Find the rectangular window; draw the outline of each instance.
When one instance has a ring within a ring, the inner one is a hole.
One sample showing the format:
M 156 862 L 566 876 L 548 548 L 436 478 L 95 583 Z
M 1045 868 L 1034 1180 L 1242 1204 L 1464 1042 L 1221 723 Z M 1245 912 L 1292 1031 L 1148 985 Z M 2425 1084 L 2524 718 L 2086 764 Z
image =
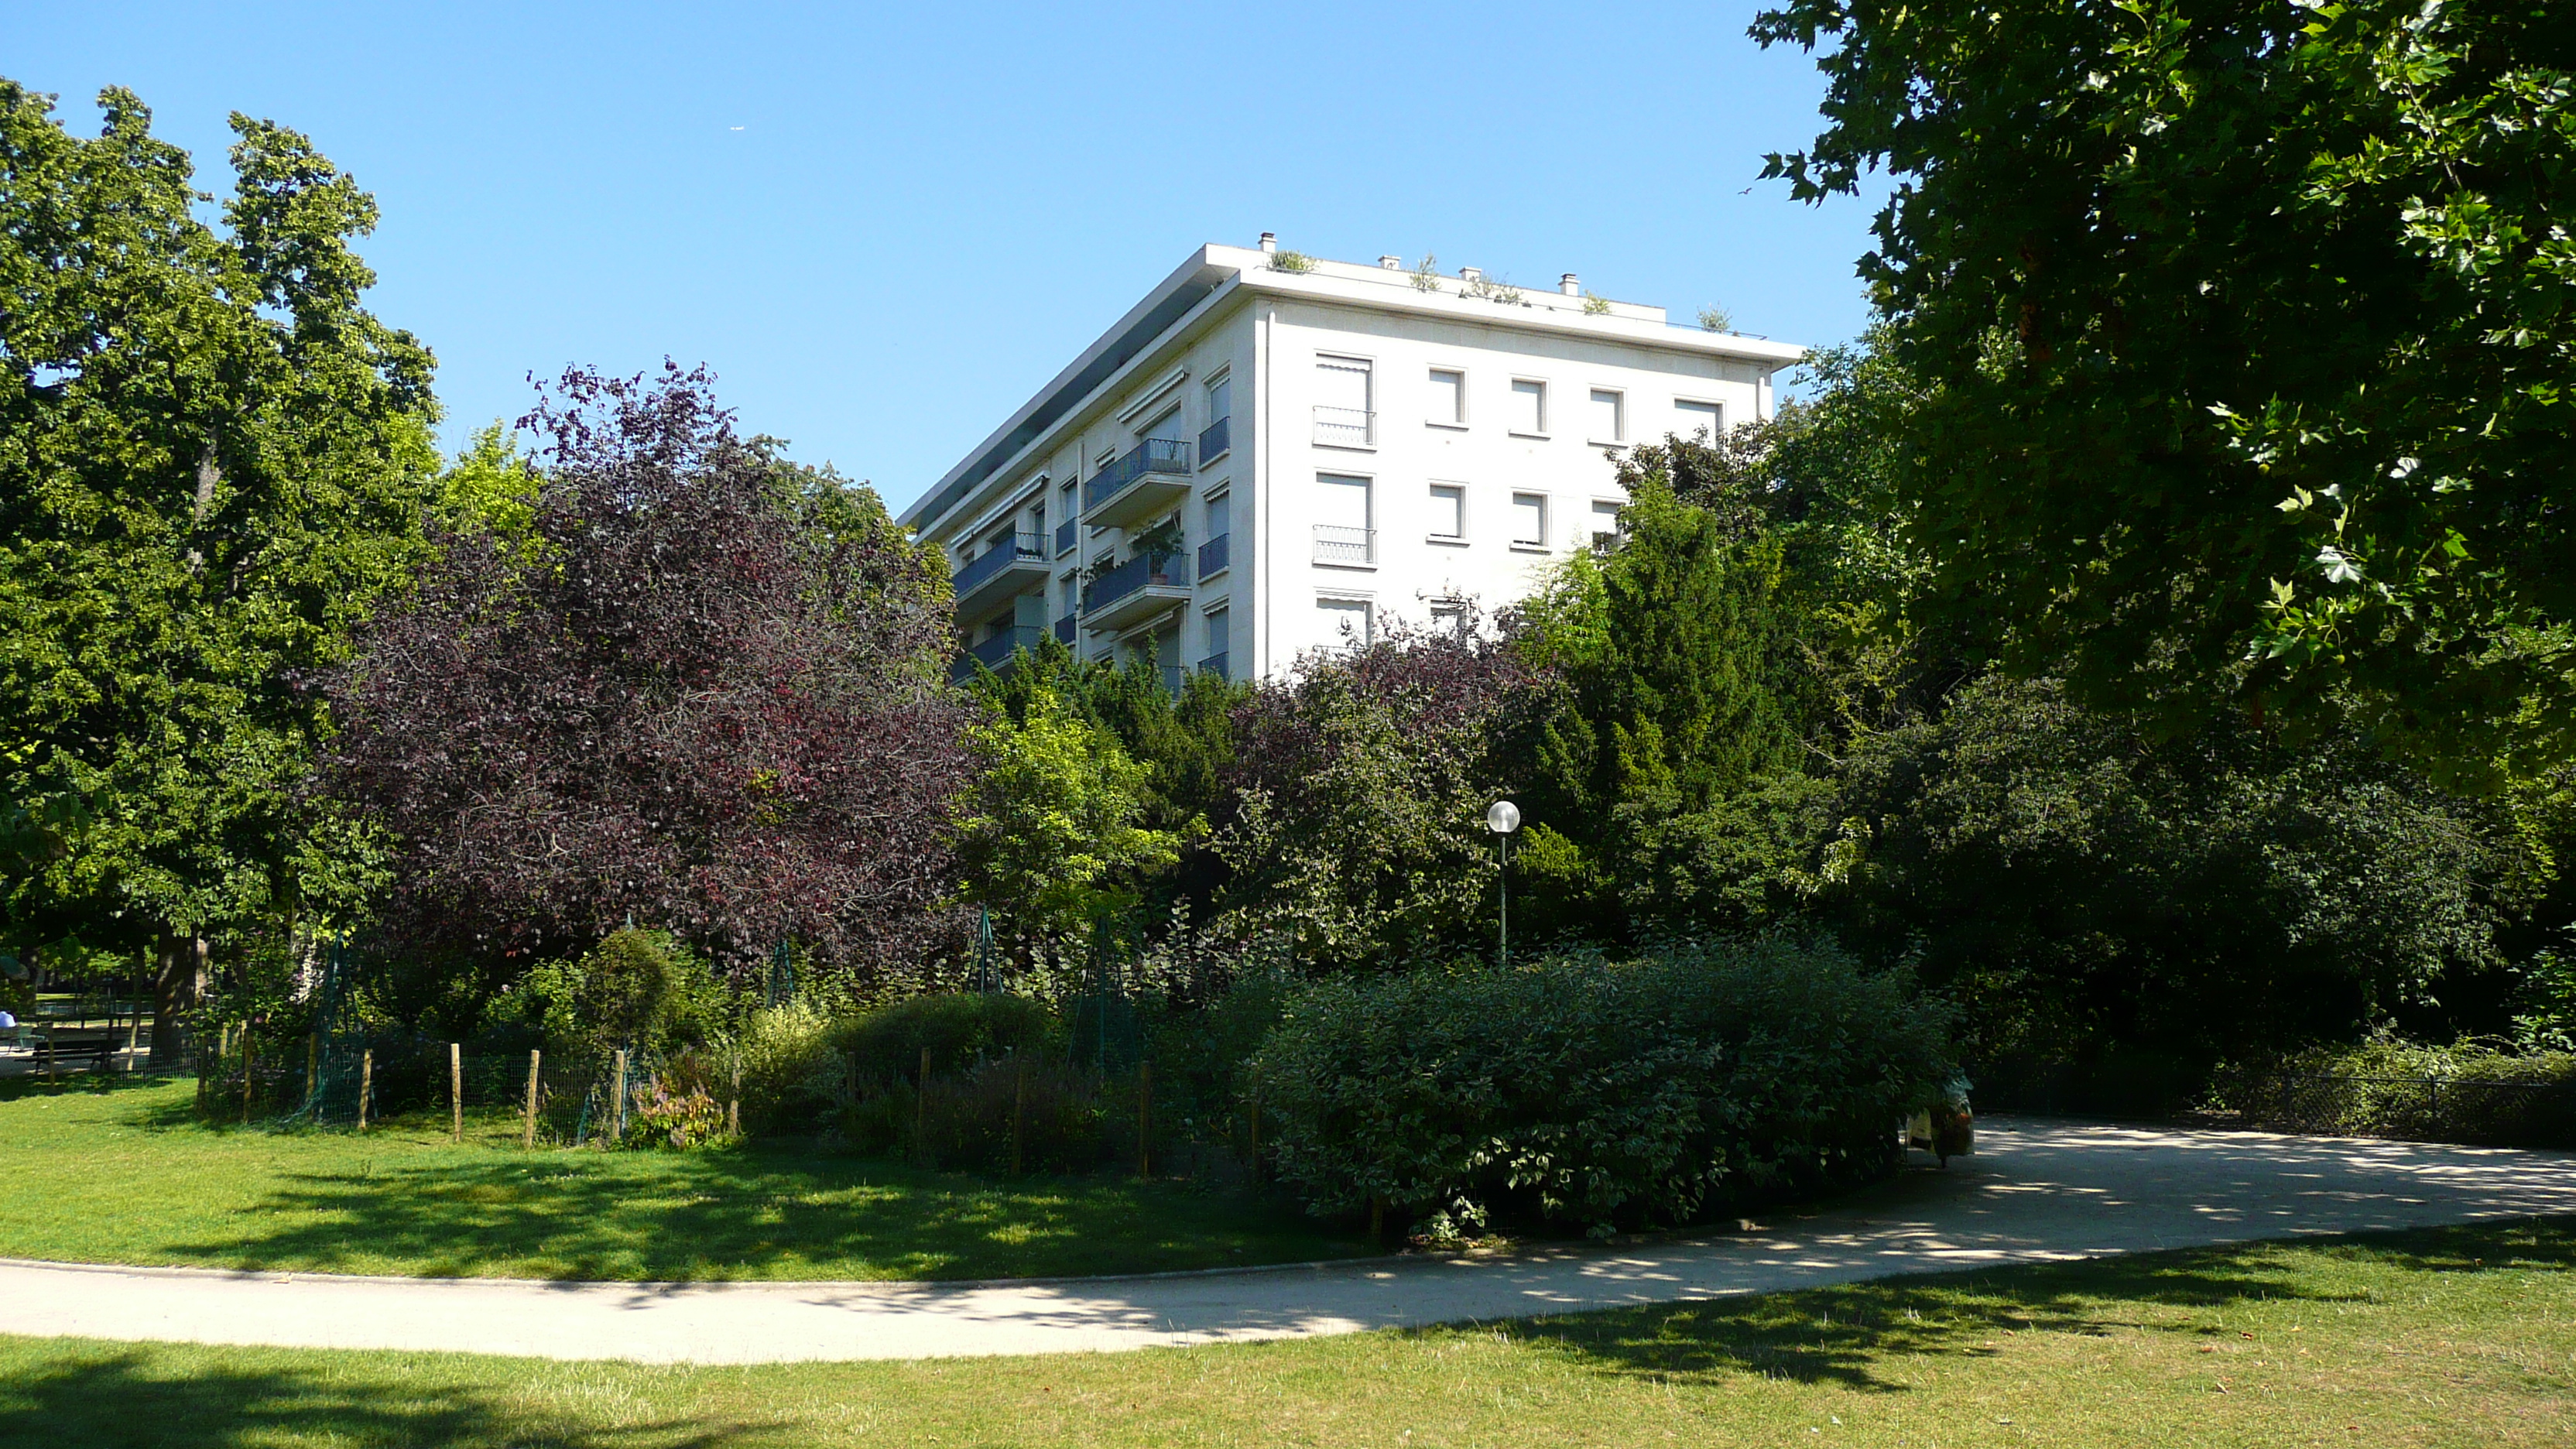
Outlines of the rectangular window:
M 1205 657 L 1222 656 L 1230 651 L 1230 610 L 1224 606 L 1210 611 L 1205 615 L 1204 634 Z
M 1718 403 L 1676 399 L 1679 426 L 1676 431 L 1683 439 L 1714 442 L 1723 435 L 1723 407 Z
M 1205 537 L 1212 540 L 1230 533 L 1230 493 L 1217 495 L 1206 500 L 1205 507 L 1206 518 Z
M 1431 396 L 1427 421 L 1435 425 L 1463 426 L 1467 423 L 1465 376 L 1462 370 L 1434 368 L 1429 371 L 1430 392 Z
M 1429 537 L 1440 540 L 1455 540 L 1464 538 L 1464 489 L 1461 485 L 1436 483 L 1429 486 L 1430 514 Z
M 1365 447 L 1373 445 L 1372 377 L 1371 364 L 1364 359 L 1318 356 L 1316 380 L 1315 443 L 1330 446 Z
M 1547 384 L 1542 381 L 1515 378 L 1512 384 L 1510 431 L 1517 434 L 1543 436 L 1547 433 Z
M 1589 440 L 1598 443 L 1624 443 L 1623 394 L 1617 390 L 1594 388 L 1589 393 Z
M 1375 563 L 1370 479 L 1346 475 L 1318 474 L 1315 505 L 1314 559 L 1318 564 L 1367 565 Z
M 1222 377 L 1208 385 L 1209 418 L 1212 423 L 1230 418 L 1230 377 Z
M 1595 499 L 1592 506 L 1591 542 L 1595 548 L 1607 549 L 1615 544 L 1620 534 L 1620 504 Z
M 1515 493 L 1512 498 L 1512 542 L 1517 546 L 1545 546 L 1547 539 L 1547 498 L 1544 494 Z
M 1353 649 L 1364 647 L 1372 641 L 1372 612 L 1370 603 L 1365 600 L 1322 598 L 1317 601 L 1327 643 L 1331 648 Z

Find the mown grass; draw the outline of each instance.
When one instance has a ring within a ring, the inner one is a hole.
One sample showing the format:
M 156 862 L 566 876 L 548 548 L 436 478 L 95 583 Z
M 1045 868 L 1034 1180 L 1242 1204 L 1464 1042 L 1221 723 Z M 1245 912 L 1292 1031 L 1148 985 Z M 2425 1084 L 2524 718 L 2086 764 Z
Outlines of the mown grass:
M 948 1279 L 1152 1271 L 1337 1257 L 1367 1250 L 1357 1237 L 1314 1222 L 1286 1203 L 1172 1185 L 1105 1178 L 986 1180 L 782 1144 L 685 1153 L 519 1148 L 514 1116 L 469 1117 L 466 1142 L 451 1143 L 445 1119 L 400 1121 L 359 1135 L 343 1130 L 284 1132 L 205 1125 L 192 1116 L 193 1083 L 90 1077 L 64 1088 L 12 1083 L 0 1106 L 0 1257 L 398 1275 L 630 1280 L 741 1279 Z
M 1499 1325 L 1109 1355 L 709 1369 L 508 1360 L 459 1355 L 258 1350 L 0 1338 L 0 1443 L 88 1446 L 582 1446 L 586 1449 L 816 1445 L 1309 1445 L 1431 1449 L 1540 1445 L 2272 1446 L 2561 1445 L 2576 1441 L 2576 1223 L 2548 1222 L 2208 1250 L 1865 1284 L 1715 1303 L 1588 1314 Z

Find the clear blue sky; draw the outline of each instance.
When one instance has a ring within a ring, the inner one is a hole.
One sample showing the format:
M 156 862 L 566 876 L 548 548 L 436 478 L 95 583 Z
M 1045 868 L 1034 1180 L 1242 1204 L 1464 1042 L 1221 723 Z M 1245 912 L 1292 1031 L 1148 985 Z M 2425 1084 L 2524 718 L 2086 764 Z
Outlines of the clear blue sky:
M 0 74 L 62 98 L 61 114 L 86 135 L 101 85 L 125 84 L 154 108 L 158 131 L 197 152 L 204 189 L 227 189 L 225 116 L 236 109 L 299 128 L 378 197 L 384 221 L 364 252 L 381 275 L 372 306 L 434 347 L 450 445 L 478 424 L 525 410 L 527 379 L 577 361 L 628 372 L 674 359 L 710 364 L 746 428 L 793 439 L 793 455 L 870 479 L 902 507 L 1199 244 L 1278 232 L 1284 246 L 1346 260 L 1426 253 L 1530 285 L 1576 270 L 1593 291 L 1691 314 L 1721 302 L 1743 330 L 1811 344 L 1852 338 L 1867 320 L 1854 270 L 1872 202 L 1803 207 L 1758 177 L 1762 154 L 1811 139 L 1821 81 L 1802 52 L 1761 52 L 1743 36 L 1755 4 L 1594 6 L 1266 4 L 1172 6 L 169 5 L 27 5 L 6 22 Z

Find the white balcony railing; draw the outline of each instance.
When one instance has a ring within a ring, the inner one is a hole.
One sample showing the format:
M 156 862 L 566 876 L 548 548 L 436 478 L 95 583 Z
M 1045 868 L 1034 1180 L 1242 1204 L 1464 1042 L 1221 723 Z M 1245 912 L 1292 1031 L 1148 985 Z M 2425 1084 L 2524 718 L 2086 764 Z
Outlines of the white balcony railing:
M 1369 447 L 1374 445 L 1374 412 L 1367 410 L 1316 405 L 1314 410 L 1315 443 L 1328 446 L 1355 447 Z
M 1324 564 L 1359 565 L 1374 564 L 1374 529 L 1314 524 L 1314 562 Z

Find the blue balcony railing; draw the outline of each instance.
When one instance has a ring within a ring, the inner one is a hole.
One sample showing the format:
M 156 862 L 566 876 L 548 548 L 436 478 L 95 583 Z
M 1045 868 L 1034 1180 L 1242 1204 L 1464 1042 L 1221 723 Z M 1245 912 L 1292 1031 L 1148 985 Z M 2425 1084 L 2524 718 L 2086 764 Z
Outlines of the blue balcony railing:
M 1230 537 L 1229 533 L 1220 535 L 1199 546 L 1197 557 L 1198 577 L 1203 580 L 1229 567 Z
M 1055 553 L 1060 556 L 1073 550 L 1078 542 L 1078 523 L 1074 520 L 1069 519 L 1057 525 L 1054 535 Z
M 1192 471 L 1190 442 L 1183 439 L 1146 439 L 1083 485 L 1083 507 L 1086 512 L 1115 496 L 1140 478 L 1153 474 L 1177 475 L 1186 478 Z
M 1105 607 L 1147 586 L 1185 586 L 1190 582 L 1180 554 L 1143 554 L 1127 560 L 1083 586 L 1081 601 L 1082 611 L 1086 614 Z
M 1221 651 L 1199 661 L 1197 668 L 1200 673 L 1212 674 L 1222 680 L 1230 680 L 1229 659 L 1229 651 Z
M 1014 534 L 1012 542 L 994 545 L 983 554 L 963 564 L 954 575 L 953 592 L 962 596 L 994 577 L 1003 570 L 1020 561 L 1041 562 L 1044 557 L 1042 536 L 1032 533 Z
M 1059 642 L 1069 646 L 1074 644 L 1076 636 L 1076 615 L 1068 614 L 1057 619 L 1053 626 L 1054 635 Z
M 952 678 L 960 682 L 974 675 L 977 664 L 997 670 L 1007 663 L 1023 648 L 1036 649 L 1045 632 L 1033 626 L 1013 626 L 997 632 L 993 637 L 973 646 L 960 655 L 952 669 Z
M 1204 467 L 1212 460 L 1230 450 L 1230 418 L 1218 418 L 1198 435 L 1198 452 L 1199 466 Z

